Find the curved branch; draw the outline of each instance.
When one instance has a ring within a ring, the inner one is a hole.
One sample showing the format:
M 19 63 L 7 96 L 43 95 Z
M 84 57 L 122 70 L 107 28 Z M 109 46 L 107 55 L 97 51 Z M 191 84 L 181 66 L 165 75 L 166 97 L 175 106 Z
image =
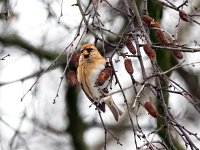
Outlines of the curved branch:
M 0 43 L 5 46 L 14 46 L 12 45 L 22 48 L 22 50 L 30 52 L 34 54 L 39 57 L 45 58 L 49 60 L 52 60 L 56 58 L 59 54 L 54 51 L 53 52 L 47 51 L 41 48 L 36 47 L 32 45 L 27 41 L 18 36 L 18 35 L 15 34 L 13 35 L 4 36 L 0 35 Z

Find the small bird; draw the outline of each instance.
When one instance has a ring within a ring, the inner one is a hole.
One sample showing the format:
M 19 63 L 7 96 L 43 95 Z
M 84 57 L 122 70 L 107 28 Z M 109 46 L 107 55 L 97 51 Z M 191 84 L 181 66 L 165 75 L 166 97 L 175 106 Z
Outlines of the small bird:
M 98 108 L 102 111 L 105 112 L 105 104 L 108 106 L 117 122 L 119 120 L 119 116 L 122 116 L 123 112 L 117 107 L 112 98 L 112 96 L 104 96 L 107 94 L 105 90 L 102 90 L 107 86 L 108 82 L 106 84 L 106 82 L 101 86 L 96 85 L 96 81 L 100 74 L 102 70 L 104 70 L 106 66 L 106 61 L 99 52 L 97 48 L 94 45 L 90 44 L 84 44 L 81 48 L 81 54 L 79 59 L 79 63 L 77 71 L 77 76 L 79 84 L 80 83 L 83 90 L 86 95 L 91 102 Z

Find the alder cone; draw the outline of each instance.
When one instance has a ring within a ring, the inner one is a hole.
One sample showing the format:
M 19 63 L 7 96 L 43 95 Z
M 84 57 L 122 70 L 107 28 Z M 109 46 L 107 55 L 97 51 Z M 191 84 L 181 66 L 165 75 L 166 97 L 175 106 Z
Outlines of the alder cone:
M 76 52 L 74 52 L 71 57 L 71 58 L 70 62 L 77 68 L 78 67 L 80 54 Z
M 143 48 L 148 57 L 152 60 L 156 60 L 156 54 L 154 50 L 155 49 L 152 49 L 150 44 L 145 44 L 144 43 Z
M 152 117 L 157 118 L 158 114 L 158 113 L 153 103 L 151 102 L 145 102 L 144 106 L 145 108 Z
M 126 38 L 125 40 L 125 44 L 126 46 L 132 54 L 136 54 L 136 50 L 132 42 L 129 38 Z
M 124 61 L 124 65 L 127 72 L 131 75 L 133 74 L 134 70 L 132 65 L 132 61 L 129 59 L 125 59 Z
M 182 11 L 179 11 L 179 15 L 182 20 L 188 22 L 189 22 L 189 20 L 187 14 Z
M 143 22 L 149 25 L 150 25 L 151 22 L 155 20 L 151 17 L 147 15 L 143 15 L 141 18 Z
M 183 59 L 183 55 L 182 51 L 176 50 L 174 51 L 173 52 L 174 56 L 178 59 Z
M 71 69 L 68 73 L 67 71 L 67 79 L 70 83 L 72 86 L 76 86 L 78 83 L 77 77 L 76 73 L 72 70 Z
M 157 38 L 161 43 L 166 45 L 170 44 L 170 42 L 163 32 L 164 31 L 159 30 L 156 30 L 156 34 Z
M 98 77 L 96 81 L 96 83 L 98 86 L 102 86 L 105 82 L 113 73 L 113 71 L 112 67 L 108 66 L 103 70 L 102 70 Z

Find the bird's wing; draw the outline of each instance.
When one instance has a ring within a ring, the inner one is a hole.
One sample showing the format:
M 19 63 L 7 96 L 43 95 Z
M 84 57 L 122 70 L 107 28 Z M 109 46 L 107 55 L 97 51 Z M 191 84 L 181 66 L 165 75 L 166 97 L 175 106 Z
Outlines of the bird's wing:
M 103 112 L 105 112 L 105 102 L 99 102 L 99 103 L 95 101 L 90 97 L 89 96 L 85 91 L 82 84 L 81 83 L 82 90 L 83 90 L 85 94 L 92 103 L 93 104 L 97 107 Z

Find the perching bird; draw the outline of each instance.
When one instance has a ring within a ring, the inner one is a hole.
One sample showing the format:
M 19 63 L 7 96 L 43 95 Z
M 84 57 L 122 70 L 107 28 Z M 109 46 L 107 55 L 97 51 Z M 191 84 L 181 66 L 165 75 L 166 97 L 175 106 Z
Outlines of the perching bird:
M 101 111 L 105 112 L 105 104 L 108 106 L 112 113 L 116 121 L 120 120 L 119 119 L 119 115 L 120 117 L 123 113 L 116 105 L 113 100 L 111 96 L 108 96 L 106 97 L 103 95 L 107 94 L 103 92 L 105 87 L 106 81 L 103 86 L 98 86 L 95 84 L 98 77 L 102 70 L 104 70 L 104 69 L 106 65 L 106 61 L 101 55 L 95 46 L 91 44 L 86 44 L 81 47 L 81 55 L 79 59 L 79 65 L 77 71 L 77 76 L 79 83 L 80 83 L 83 90 L 86 95 L 91 102 L 98 107 Z

